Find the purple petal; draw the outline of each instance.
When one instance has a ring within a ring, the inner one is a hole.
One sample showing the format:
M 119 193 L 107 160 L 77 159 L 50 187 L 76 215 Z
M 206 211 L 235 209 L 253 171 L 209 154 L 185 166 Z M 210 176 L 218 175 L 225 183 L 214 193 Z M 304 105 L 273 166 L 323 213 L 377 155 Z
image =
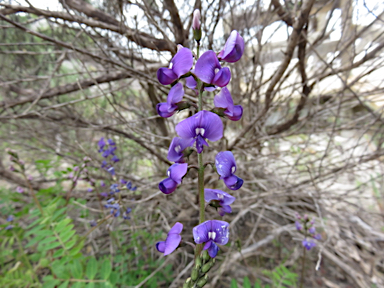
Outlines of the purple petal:
M 161 103 L 158 103 L 156 106 L 157 112 L 161 117 L 166 118 L 171 117 L 175 112 L 177 108 L 177 106 L 176 105 L 170 106 L 165 102 Z
M 187 163 L 176 163 L 172 165 L 171 165 L 167 172 L 168 176 L 174 181 L 178 184 L 180 184 L 182 180 L 182 177 L 184 177 L 187 171 L 188 165 Z
M 177 78 L 179 78 L 183 75 L 189 72 L 193 65 L 193 56 L 191 50 L 183 47 L 176 54 L 171 61 L 173 65 L 171 69 L 173 70 L 173 71 L 177 76 Z
M 316 233 L 316 228 L 314 227 L 310 227 L 312 228 L 309 228 L 308 232 L 309 230 L 309 233 L 314 234 Z
M 295 221 L 295 225 L 297 230 L 300 231 L 302 228 L 302 226 L 300 222 L 299 221 Z
M 218 212 L 220 216 L 224 216 L 227 213 L 232 213 L 232 209 L 231 206 L 227 205 L 221 205 L 223 206 L 218 208 Z
M 234 107 L 233 114 L 232 116 L 228 115 L 225 111 L 224 113 L 229 119 L 233 121 L 237 121 L 241 119 L 243 113 L 243 109 L 241 105 L 235 105 Z
M 208 254 L 209 254 L 211 258 L 215 258 L 218 252 L 219 248 L 213 241 L 212 243 L 208 249 Z
M 223 178 L 223 180 L 225 184 L 229 189 L 233 190 L 237 190 L 242 187 L 244 180 L 239 177 L 235 175 L 231 175 L 233 176 Z
M 203 248 L 203 250 L 206 250 L 210 248 L 213 242 L 213 240 L 208 240 L 210 241 L 206 242 Z
M 204 222 L 193 228 L 193 234 L 195 243 L 199 244 L 207 242 L 211 239 L 215 242 L 219 244 L 224 245 L 228 243 L 229 230 L 228 232 L 229 225 L 226 221 L 213 220 L 209 220 Z M 211 236 L 208 235 L 211 234 Z
M 210 146 L 208 144 L 203 137 L 199 134 L 197 137 L 196 141 L 196 145 L 197 153 L 201 153 L 203 151 L 203 147 L 204 145 L 208 147 Z
M 168 68 L 162 67 L 163 68 L 159 68 L 157 72 L 157 77 L 159 81 L 162 85 L 167 85 L 173 83 L 174 81 L 178 79 L 178 77 L 172 70 Z
M 219 152 L 216 156 L 216 158 L 215 163 L 218 174 L 223 178 L 231 176 L 236 170 L 236 163 L 233 155 L 232 152 L 228 151 L 222 151 L 224 152 Z
M 178 137 L 174 137 L 170 145 L 167 158 L 169 161 L 176 162 L 180 162 L 183 158 L 183 152 L 185 149 L 186 148 L 191 145 L 191 140 L 185 140 Z
M 193 72 L 195 76 L 196 76 L 201 80 L 206 83 L 211 84 L 216 72 L 215 69 L 221 69 L 221 67 L 216 55 L 214 51 L 210 50 L 204 53 L 197 61 Z
M 165 242 L 165 245 L 164 256 L 168 255 L 174 251 L 179 245 L 181 241 L 181 236 L 177 234 L 168 234 L 168 236 Z
M 98 141 L 98 145 L 100 149 L 103 149 L 106 144 L 104 140 L 104 137 L 103 137 Z
M 221 89 L 220 93 L 215 96 L 214 99 L 214 103 L 215 107 L 228 109 L 226 110 L 229 111 L 225 114 L 228 116 L 233 116 L 234 109 L 234 105 L 232 97 L 227 87 L 225 87 Z
M 212 84 L 221 87 L 225 87 L 229 82 L 231 78 L 231 73 L 229 68 L 228 67 L 224 67 L 217 72 L 211 83 Z
M 183 224 L 179 222 L 176 222 L 175 224 L 170 230 L 168 234 L 179 234 L 181 233 L 183 228 Z
M 213 142 L 218 140 L 222 138 L 223 136 L 223 124 L 220 118 L 217 114 L 207 111 L 203 110 L 203 111 L 198 112 L 195 116 L 200 113 L 201 113 L 200 123 L 199 123 L 197 127 L 202 128 L 205 130 L 202 136 Z
M 223 205 L 229 205 L 233 203 L 236 199 L 236 198 L 229 194 L 223 191 L 215 189 L 204 189 L 204 197 L 205 201 L 209 203 L 210 201 L 214 200 L 218 200 Z
M 193 116 L 187 118 L 183 120 L 176 125 L 175 129 L 178 135 L 183 139 L 188 140 L 186 139 L 192 140 L 196 135 L 195 129 L 197 125 L 197 121 L 196 118 L 198 113 Z
M 222 60 L 231 63 L 236 62 L 242 57 L 244 50 L 244 46 L 245 46 L 243 38 L 240 35 L 236 30 L 233 30 L 230 35 L 226 42 L 223 50 L 219 53 L 218 57 Z
M 211 228 L 210 232 L 214 232 L 216 233 L 215 238 L 213 241 L 218 244 L 223 245 L 227 244 L 229 239 L 229 223 L 225 222 L 226 221 L 214 220 L 210 220 Z
M 206 224 L 208 223 L 212 220 L 207 220 L 209 221 L 204 222 L 193 228 L 193 232 L 194 242 L 197 244 L 201 244 L 206 242 L 209 241 L 208 234 L 208 232 L 210 232 L 211 225 Z
M 177 183 L 173 180 L 171 178 L 167 178 L 160 182 L 159 185 L 159 189 L 165 194 L 169 194 L 175 191 L 177 187 Z
M 184 91 L 182 83 L 178 83 L 170 89 L 167 99 L 167 103 L 170 107 L 171 106 L 181 101 L 183 97 L 184 93 Z
M 190 76 L 185 78 L 186 82 L 186 86 L 191 89 L 195 89 L 197 87 L 197 83 L 193 76 Z
M 156 243 L 156 248 L 159 252 L 164 253 L 165 249 L 165 241 L 161 241 Z

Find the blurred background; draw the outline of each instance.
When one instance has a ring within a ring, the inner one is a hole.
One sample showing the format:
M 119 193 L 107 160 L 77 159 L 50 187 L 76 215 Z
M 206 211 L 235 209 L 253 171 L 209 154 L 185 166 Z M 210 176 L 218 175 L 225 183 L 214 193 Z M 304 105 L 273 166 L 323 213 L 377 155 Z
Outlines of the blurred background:
M 232 206 L 233 212 L 223 218 L 230 223 L 230 243 L 223 247 L 211 272 L 208 287 L 298 287 L 301 273 L 305 276 L 304 287 L 384 287 L 384 164 L 384 115 L 384 2 L 371 0 L 238 1 L 114 0 L 4 1 L 0 4 L 0 222 L 5 228 L 7 215 L 14 214 L 18 229 L 0 231 L 0 274 L 2 287 L 60 287 L 67 282 L 53 282 L 64 277 L 47 263 L 39 263 L 40 254 L 26 262 L 25 258 L 36 254 L 33 233 L 24 232 L 34 225 L 32 193 L 16 193 L 17 187 L 34 192 L 48 212 L 63 206 L 62 200 L 71 199 L 63 215 L 72 219 L 74 234 L 85 237 L 81 248 L 84 274 L 90 264 L 87 259 L 96 259 L 99 266 L 110 264 L 112 273 L 118 279 L 108 287 L 181 287 L 193 266 L 192 229 L 198 222 L 197 173 L 192 169 L 174 194 L 164 195 L 158 190 L 158 183 L 165 178 L 170 163 L 167 159 L 168 146 L 175 134 L 175 125 L 189 114 L 184 111 L 164 120 L 157 115 L 155 104 L 166 101 L 169 88 L 158 84 L 156 70 L 167 65 L 180 44 L 196 51 L 191 28 L 193 9 L 200 8 L 202 16 L 202 52 L 211 49 L 219 53 L 232 30 L 237 30 L 245 41 L 245 53 L 240 61 L 230 65 L 232 80 L 229 87 L 235 103 L 244 107 L 243 118 L 236 123 L 224 119 L 225 137 L 211 144 L 204 156 L 205 162 L 213 162 L 218 151 L 229 150 L 235 155 L 238 176 L 244 179 L 244 187 L 231 193 L 238 199 Z M 103 210 L 105 199 L 99 193 L 107 192 L 113 181 L 110 174 L 100 167 L 104 159 L 99 152 L 98 142 L 101 137 L 115 141 L 118 161 L 115 166 L 116 177 L 131 182 L 138 189 L 120 192 L 122 199 L 131 210 L 130 219 L 108 219 L 91 231 L 90 223 L 109 214 Z M 303 259 L 302 234 L 295 227 L 296 212 L 314 219 L 321 238 Z M 165 239 L 167 232 L 177 221 L 184 224 L 183 239 L 185 246 L 164 258 L 155 248 L 155 243 Z M 30 181 L 10 168 L 11 162 L 5 148 L 12 148 L 25 163 L 25 175 L 31 175 Z M 207 166 L 205 187 L 229 192 L 213 169 Z M 86 176 L 73 187 L 73 168 L 84 164 L 84 157 L 89 157 Z M 98 287 L 99 283 L 68 281 L 67 287 Z M 213 107 L 213 91 L 204 95 L 205 107 Z M 54 251 L 47 249 L 43 258 L 55 262 Z M 217 218 L 216 210 L 207 206 L 207 219 Z M 194 91 L 186 90 L 186 99 L 197 102 Z M 190 164 L 198 163 L 196 154 L 191 154 Z M 78 279 L 86 278 L 82 273 L 70 277 Z M 99 185 L 104 180 L 107 188 Z

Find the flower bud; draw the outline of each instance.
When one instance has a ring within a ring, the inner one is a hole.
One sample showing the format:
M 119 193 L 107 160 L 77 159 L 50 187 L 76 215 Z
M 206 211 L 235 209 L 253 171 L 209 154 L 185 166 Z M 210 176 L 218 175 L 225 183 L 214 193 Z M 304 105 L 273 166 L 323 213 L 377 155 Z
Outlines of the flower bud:
M 198 279 L 199 274 L 198 271 L 199 273 L 198 269 L 194 268 L 193 267 L 191 274 L 191 278 L 194 282 L 195 281 Z
M 195 30 L 200 29 L 201 26 L 200 22 L 200 18 L 201 16 L 200 11 L 199 9 L 195 9 L 193 13 L 193 17 L 192 28 Z

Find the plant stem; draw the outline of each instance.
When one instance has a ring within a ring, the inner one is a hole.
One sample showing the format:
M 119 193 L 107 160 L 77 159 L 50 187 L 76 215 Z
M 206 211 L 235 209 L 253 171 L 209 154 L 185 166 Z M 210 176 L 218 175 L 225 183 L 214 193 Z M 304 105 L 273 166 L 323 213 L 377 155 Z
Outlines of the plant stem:
M 36 196 L 34 192 L 31 184 L 29 180 L 24 171 L 22 172 L 24 173 L 22 173 L 27 183 L 29 188 L 30 194 L 32 197 L 42 216 L 44 215 L 44 212 L 41 205 Z
M 303 245 L 303 253 L 302 262 L 301 273 L 300 288 L 304 287 L 303 286 L 304 280 L 305 264 L 306 252 L 307 251 L 305 247 Z

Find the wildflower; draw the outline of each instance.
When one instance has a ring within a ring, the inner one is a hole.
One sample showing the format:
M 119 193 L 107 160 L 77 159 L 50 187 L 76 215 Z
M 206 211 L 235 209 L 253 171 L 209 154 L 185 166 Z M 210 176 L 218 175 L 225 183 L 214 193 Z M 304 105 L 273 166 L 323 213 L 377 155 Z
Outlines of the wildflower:
M 95 220 L 91 220 L 93 221 L 89 221 L 91 222 L 89 223 L 91 227 L 93 227 L 97 226 L 97 222 Z
M 181 241 L 181 237 L 180 234 L 183 228 L 183 224 L 177 222 L 170 230 L 165 241 L 161 241 L 156 244 L 156 247 L 159 252 L 164 253 L 164 256 L 168 255 L 174 251 L 179 245 Z
M 120 160 L 115 154 L 111 159 L 111 161 L 115 163 L 120 161 Z
M 183 85 L 180 83 L 178 83 L 170 89 L 167 99 L 167 102 L 159 103 L 157 104 L 156 108 L 159 115 L 164 118 L 167 118 L 171 116 L 178 110 L 178 106 L 177 103 L 178 103 L 182 100 L 184 93 Z
M 101 195 L 100 196 L 104 197 L 108 197 L 108 193 L 104 192 L 103 192 L 99 194 Z
M 236 171 L 236 163 L 233 155 L 232 152 L 228 151 L 223 151 L 225 152 L 220 152 L 216 155 L 216 159 L 215 162 L 217 171 L 220 176 L 221 176 L 220 179 L 222 179 L 227 187 L 232 190 L 238 190 L 243 184 L 243 180 L 234 174 Z
M 74 166 L 73 170 L 76 171 L 80 170 L 79 169 L 79 167 L 78 166 Z
M 106 185 L 104 181 L 102 179 L 100 182 L 100 186 L 103 187 L 107 186 Z
M 223 134 L 223 125 L 221 121 L 219 116 L 211 112 L 203 110 L 188 118 L 182 121 L 176 125 L 176 131 L 182 139 L 190 141 L 189 146 L 193 146 L 196 141 L 196 148 L 198 153 L 201 153 L 203 149 L 203 145 L 209 146 L 205 139 L 212 141 L 216 141 L 222 138 Z
M 115 171 L 114 166 L 113 168 L 112 166 L 108 168 L 107 171 L 109 173 L 113 176 L 115 175 Z
M 21 193 L 25 192 L 23 191 L 25 190 L 21 187 L 19 185 L 16 189 L 16 192 Z
M 88 187 L 90 188 L 87 188 L 88 193 L 89 192 L 93 192 L 93 188 L 92 187 Z
M 104 147 L 105 147 L 106 144 L 104 140 L 104 137 L 102 137 L 98 142 L 99 149 L 98 152 L 102 152 Z
M 221 89 L 220 93 L 215 96 L 214 99 L 214 103 L 215 107 L 224 109 L 223 114 L 233 121 L 237 121 L 241 119 L 243 113 L 243 109 L 241 105 L 234 105 L 232 97 L 229 91 L 226 87 L 225 87 Z
M 107 201 L 107 204 L 104 205 L 105 208 L 109 208 L 111 209 L 110 212 L 114 217 L 118 217 L 120 214 L 120 204 L 117 202 L 116 202 L 114 198 L 112 198 Z
M 308 250 L 309 250 L 317 245 L 316 244 L 313 240 L 307 240 L 306 238 L 302 241 L 302 245 Z
M 297 230 L 300 231 L 302 228 L 302 226 L 300 222 L 299 221 L 295 221 L 295 225 Z
M 236 198 L 225 192 L 220 190 L 212 189 L 204 189 L 204 196 L 205 200 L 207 203 L 212 202 L 211 206 L 215 207 L 220 215 L 223 216 L 227 213 L 231 213 L 232 211 L 231 207 L 229 205 L 233 203 L 234 202 Z
M 136 191 L 137 190 L 137 186 L 136 186 L 132 188 L 131 187 L 131 191 Z
M 312 236 L 314 237 L 313 238 L 317 240 L 321 240 L 322 239 L 321 234 L 316 234 Z
M 12 225 L 7 225 L 9 226 L 5 227 L 5 230 L 10 230 L 14 228 L 14 226 Z
M 171 166 L 170 167 L 167 171 L 168 178 L 164 179 L 163 181 L 159 183 L 159 189 L 165 194 L 169 194 L 175 191 L 177 187 L 177 185 L 181 183 L 182 179 L 186 173 L 187 172 L 188 164 L 184 163 L 182 164 L 176 163 Z
M 33 177 L 30 175 L 27 177 L 28 181 L 33 181 Z
M 109 145 L 111 146 L 115 146 L 116 145 L 115 142 L 111 139 L 109 139 L 107 140 Z
M 130 218 L 130 216 L 129 215 L 132 210 L 131 208 L 127 208 L 123 214 L 123 218 L 126 220 L 129 220 Z
M 129 191 L 132 187 L 132 184 L 130 180 L 129 182 L 126 183 L 126 187 Z
M 311 234 L 315 234 L 316 233 L 316 229 L 313 225 L 311 228 L 309 228 L 308 232 Z
M 10 165 L 9 168 L 10 171 L 14 172 L 16 170 L 14 166 L 12 165 Z
M 9 215 L 6 220 L 8 222 L 12 222 L 14 220 L 14 216 L 13 215 Z
M 120 192 L 120 190 L 118 188 L 118 184 L 112 184 L 110 187 L 110 194 L 112 194 Z
M 181 163 L 185 162 L 183 160 L 184 156 L 183 152 L 190 144 L 191 140 L 186 140 L 178 137 L 174 137 L 170 145 L 167 158 L 170 161 L 177 163 Z
M 197 61 L 195 67 L 195 69 L 191 72 L 202 81 L 207 84 L 213 85 L 215 86 L 222 87 L 226 86 L 229 82 L 231 78 L 231 73 L 228 67 L 222 68 L 218 59 L 214 51 L 210 50 L 204 53 Z M 205 89 L 212 92 L 215 88 Z
M 228 241 L 229 231 L 229 225 L 227 222 L 216 220 L 209 220 L 204 222 L 193 228 L 193 234 L 194 240 L 196 244 L 200 244 L 205 243 L 203 250 L 208 250 L 210 257 L 214 258 L 217 254 L 219 249 L 216 243 L 221 245 L 225 245 Z
M 106 158 L 110 156 L 110 155 L 114 155 L 114 152 L 117 148 L 114 146 L 110 146 L 110 147 L 103 151 L 102 156 L 102 157 Z
M 197 92 L 197 88 L 196 90 L 197 84 L 197 83 L 194 77 L 195 76 L 190 76 L 185 78 L 186 82 L 186 86 L 191 89 L 195 90 L 196 94 Z
M 176 54 L 172 59 L 170 63 L 169 68 L 161 67 L 157 72 L 157 77 L 159 81 L 162 85 L 167 85 L 172 83 L 179 78 L 185 74 L 189 72 L 193 65 L 193 56 L 191 50 L 187 48 L 182 47 Z
M 230 35 L 226 42 L 222 51 L 218 54 L 218 59 L 219 57 L 221 61 L 223 61 L 231 63 L 236 62 L 242 57 L 244 50 L 244 40 L 236 30 L 233 30 Z

